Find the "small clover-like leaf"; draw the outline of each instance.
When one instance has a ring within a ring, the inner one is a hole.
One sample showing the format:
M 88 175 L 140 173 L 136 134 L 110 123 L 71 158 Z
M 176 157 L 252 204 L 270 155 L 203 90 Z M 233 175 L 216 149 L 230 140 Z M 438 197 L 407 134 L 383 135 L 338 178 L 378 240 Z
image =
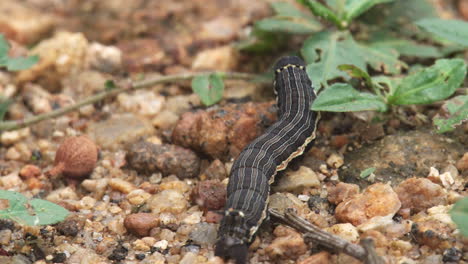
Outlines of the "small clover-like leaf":
M 216 73 L 213 74 L 198 76 L 192 80 L 192 88 L 195 93 L 199 96 L 203 104 L 207 106 L 213 105 L 221 100 L 224 92 L 224 84 L 222 79 L 220 75 Z
M 10 49 L 10 47 L 4 36 L 0 33 L 0 67 L 5 67 L 10 71 L 17 71 L 27 69 L 29 68 L 38 62 L 39 58 L 38 56 L 21 57 L 17 57 L 13 58 L 8 56 L 8 52 Z
M 372 174 L 376 169 L 377 168 L 371 167 L 369 168 L 368 168 L 362 171 L 361 172 L 359 176 L 361 178 L 366 178 Z

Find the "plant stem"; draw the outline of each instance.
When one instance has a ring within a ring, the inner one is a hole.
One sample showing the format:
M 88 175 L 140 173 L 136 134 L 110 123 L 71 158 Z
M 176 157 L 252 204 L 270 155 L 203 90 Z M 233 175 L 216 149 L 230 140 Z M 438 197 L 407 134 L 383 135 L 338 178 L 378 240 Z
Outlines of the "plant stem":
M 79 109 L 84 106 L 95 103 L 104 99 L 109 98 L 121 93 L 150 87 L 158 84 L 176 82 L 185 80 L 189 80 L 195 77 L 215 73 L 213 72 L 201 72 L 197 73 L 188 73 L 156 77 L 119 86 L 117 88 L 105 90 L 95 95 L 86 98 L 76 103 L 53 111 L 23 119 L 0 122 L 0 131 L 5 131 L 14 130 L 30 126 L 39 122 L 45 120 L 61 116 L 65 114 Z M 267 80 L 261 79 L 260 75 L 246 73 L 232 72 L 217 72 L 220 74 L 226 79 L 232 79 L 254 81 L 261 83 L 267 83 Z

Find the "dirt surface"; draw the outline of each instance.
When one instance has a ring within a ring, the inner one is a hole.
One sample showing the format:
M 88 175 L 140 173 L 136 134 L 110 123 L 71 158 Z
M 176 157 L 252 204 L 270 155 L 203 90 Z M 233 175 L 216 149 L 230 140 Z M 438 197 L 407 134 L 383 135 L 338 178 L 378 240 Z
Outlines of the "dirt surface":
M 238 81 L 228 81 L 224 100 L 207 110 L 190 89 L 189 83 L 166 84 L 127 93 L 84 107 L 77 111 L 23 129 L 0 133 L 0 189 L 18 191 L 30 198 L 43 198 L 67 208 L 71 213 L 66 220 L 56 225 L 28 226 L 8 220 L 0 220 L 0 263 L 90 263 L 225 263 L 214 255 L 213 246 L 223 206 L 230 167 L 241 149 L 277 119 L 272 87 Z M 272 189 L 269 206 L 279 209 L 295 208 L 298 214 L 319 227 L 354 243 L 365 237 L 373 237 L 377 253 L 391 263 L 466 263 L 468 248 L 448 213 L 455 202 L 467 195 L 468 159 L 468 124 L 461 125 L 452 133 L 437 135 L 428 121 L 441 110 L 439 105 L 404 110 L 404 116 L 400 118 L 390 113 L 373 119 L 370 113 L 344 114 L 323 113 L 314 146 L 280 175 Z M 263 73 L 283 53 L 258 55 L 239 52 L 233 45 L 245 37 L 254 21 L 272 13 L 267 1 L 229 0 L 158 1 L 98 0 L 85 1 L 31 0 L 1 0 L 0 5 L 0 31 L 12 42 L 12 55 L 41 54 L 41 61 L 31 69 L 15 73 L 0 71 L 0 92 L 14 100 L 6 116 L 6 120 L 18 120 L 66 106 L 102 91 L 106 80 L 140 79 L 155 76 L 205 70 L 219 70 Z M 249 250 L 250 263 L 359 263 L 350 257 L 305 241 L 300 233 L 270 219 L 260 229 Z M 99 153 L 93 172 L 82 179 L 72 181 L 64 175 L 51 176 L 47 172 L 53 168 L 56 151 L 65 138 L 84 134 L 96 143 Z M 376 168 L 372 174 L 361 177 L 360 172 L 368 168 Z M 466 1 L 458 1 L 462 14 L 466 17 Z M 444 8 L 440 1 L 434 1 L 438 8 Z

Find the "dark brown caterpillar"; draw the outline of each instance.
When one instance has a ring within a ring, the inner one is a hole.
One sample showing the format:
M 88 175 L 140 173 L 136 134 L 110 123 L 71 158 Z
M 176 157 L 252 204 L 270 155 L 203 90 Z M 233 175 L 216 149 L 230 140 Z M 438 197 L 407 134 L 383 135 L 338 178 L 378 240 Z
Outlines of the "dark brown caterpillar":
M 309 78 L 305 70 L 305 64 L 299 57 L 282 57 L 275 65 L 275 80 L 274 87 L 277 98 L 279 120 L 274 124 L 262 135 L 249 144 L 241 153 L 233 165 L 231 170 L 227 192 L 227 202 L 224 216 L 221 222 L 215 251 L 215 255 L 225 258 L 230 258 L 235 260 L 237 264 L 247 263 L 248 245 L 253 239 L 257 230 L 266 217 L 270 185 L 274 181 L 274 177 L 278 171 L 284 170 L 292 159 L 302 154 L 307 146 L 315 139 L 316 126 L 320 116 L 318 112 L 311 111 L 310 107 L 316 96 Z

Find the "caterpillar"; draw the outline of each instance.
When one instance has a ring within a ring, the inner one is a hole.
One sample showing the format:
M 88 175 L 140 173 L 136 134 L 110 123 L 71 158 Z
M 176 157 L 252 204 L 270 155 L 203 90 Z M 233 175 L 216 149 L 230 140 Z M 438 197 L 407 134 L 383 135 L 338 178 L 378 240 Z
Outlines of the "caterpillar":
M 277 97 L 278 121 L 266 130 L 264 134 L 257 138 L 244 148 L 235 161 L 231 169 L 227 190 L 227 200 L 223 217 L 221 221 L 215 248 L 215 255 L 227 259 L 233 259 L 238 264 L 247 263 L 248 251 L 248 245 L 252 242 L 259 227 L 267 216 L 267 207 L 270 188 L 278 171 L 284 170 L 292 159 L 301 155 L 315 138 L 317 125 L 320 116 L 318 112 L 309 109 L 316 96 L 312 84 L 305 70 L 305 64 L 301 59 L 295 56 L 288 56 L 280 59 L 274 66 L 275 76 L 274 85 L 274 91 Z

